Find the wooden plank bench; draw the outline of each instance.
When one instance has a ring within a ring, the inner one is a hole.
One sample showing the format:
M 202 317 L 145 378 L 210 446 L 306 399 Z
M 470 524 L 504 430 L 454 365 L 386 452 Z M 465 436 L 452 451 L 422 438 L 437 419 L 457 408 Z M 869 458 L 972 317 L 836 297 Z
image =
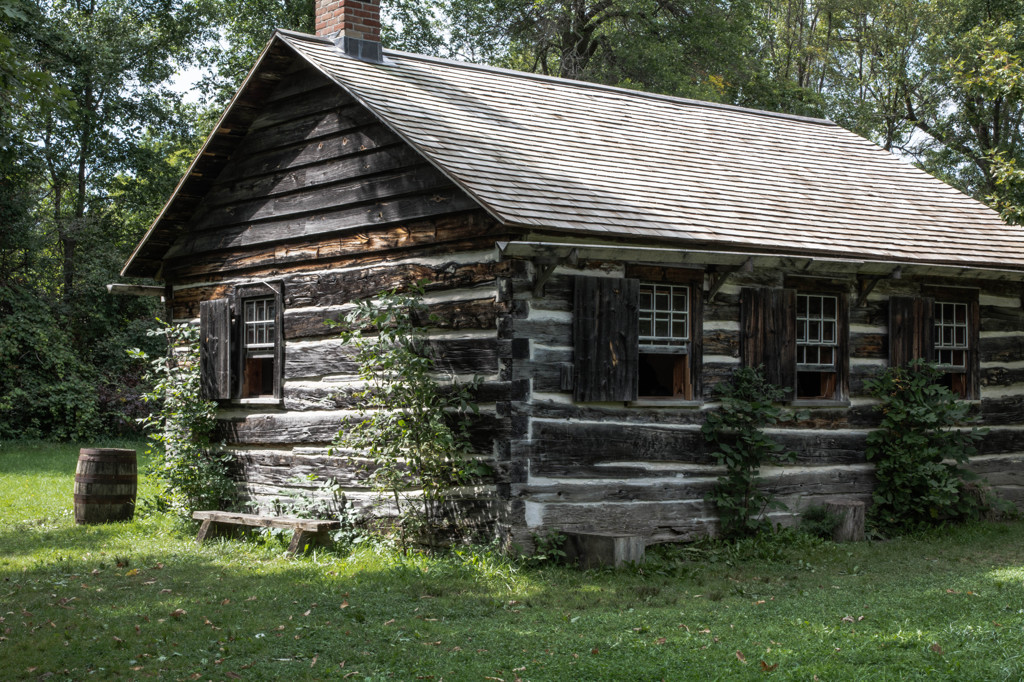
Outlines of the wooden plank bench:
M 203 521 L 195 540 L 199 545 L 207 538 L 229 530 L 233 527 L 275 528 L 290 529 L 294 532 L 286 554 L 292 555 L 308 546 L 318 544 L 328 547 L 334 543 L 328 532 L 342 527 L 340 520 L 320 520 L 217 511 L 197 511 L 192 514 L 193 519 Z

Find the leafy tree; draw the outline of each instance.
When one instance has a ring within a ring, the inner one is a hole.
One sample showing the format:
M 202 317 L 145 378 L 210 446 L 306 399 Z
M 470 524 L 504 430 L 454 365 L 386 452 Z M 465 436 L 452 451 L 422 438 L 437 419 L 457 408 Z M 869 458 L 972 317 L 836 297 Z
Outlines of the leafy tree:
M 173 187 L 181 168 L 174 165 L 179 148 L 196 146 L 190 124 L 195 112 L 185 109 L 164 83 L 175 69 L 196 57 L 197 44 L 208 36 L 203 5 L 188 1 L 134 2 L 67 0 L 30 4 L 7 0 L 0 6 L 5 51 L 0 60 L 0 77 L 8 87 L 0 95 L 0 166 L 4 180 L 0 193 L 0 215 L 5 220 L 0 242 L 0 313 L 5 319 L 2 355 L 7 367 L 0 385 L 0 430 L 8 435 L 86 437 L 100 431 L 132 427 L 121 415 L 138 407 L 138 372 L 131 369 L 122 351 L 126 345 L 144 344 L 142 319 L 152 320 L 156 301 L 107 296 L 104 285 L 116 278 L 121 265 Z M 28 418 L 29 399 L 40 407 Z
M 311 34 L 315 32 L 314 16 L 315 0 L 208 0 L 209 23 L 221 30 L 216 40 L 208 40 L 202 51 L 202 62 L 214 66 L 199 84 L 210 104 L 203 121 L 203 130 L 212 127 L 222 110 L 238 88 L 277 28 L 289 29 Z

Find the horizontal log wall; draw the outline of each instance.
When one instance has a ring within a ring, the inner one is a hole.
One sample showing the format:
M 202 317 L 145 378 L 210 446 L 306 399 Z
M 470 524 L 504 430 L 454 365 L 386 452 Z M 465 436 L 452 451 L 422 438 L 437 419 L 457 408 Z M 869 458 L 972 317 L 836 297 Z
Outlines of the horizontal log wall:
M 572 328 L 572 284 L 574 275 L 624 277 L 624 263 L 586 263 L 558 267 L 543 288 L 543 295 L 534 297 L 533 270 L 508 278 L 509 314 L 499 322 L 500 335 L 516 348 L 509 379 L 529 387 L 525 399 L 509 401 L 509 412 L 519 420 L 511 430 L 508 473 L 517 540 L 528 547 L 531 533 L 543 528 L 618 531 L 640 534 L 649 542 L 688 539 L 717 531 L 715 509 L 703 500 L 721 472 L 699 432 L 709 410 L 717 409 L 716 387 L 739 366 L 740 292 L 743 286 L 783 286 L 787 273 L 781 260 L 778 268 L 733 273 L 703 310 L 703 400 L 699 405 L 654 407 L 575 402 L 565 380 L 573 365 Z M 888 361 L 888 297 L 916 293 L 922 285 L 965 285 L 961 280 L 881 280 L 860 307 L 856 306 L 858 287 L 853 275 L 831 280 L 846 285 L 849 295 L 850 405 L 808 408 L 809 418 L 769 430 L 778 441 L 798 454 L 795 464 L 763 470 L 764 486 L 790 508 L 772 515 L 773 521 L 793 523 L 799 510 L 838 495 L 870 501 L 874 470 L 864 457 L 866 435 L 880 423 L 874 400 L 865 395 L 864 382 L 886 368 Z M 1000 282 L 971 282 L 967 286 L 981 286 L 981 397 L 974 409 L 989 429 L 973 465 L 1003 497 L 1024 505 L 1024 320 L 1019 290 Z
M 441 359 L 437 368 L 441 379 L 478 377 L 482 380 L 476 395 L 482 409 L 469 430 L 474 453 L 492 463 L 507 439 L 507 422 L 497 411 L 516 393 L 512 382 L 501 374 L 502 359 L 509 354 L 509 342 L 498 339 L 497 325 L 509 305 L 496 300 L 496 282 L 522 266 L 497 262 L 494 244 L 508 233 L 458 188 L 342 90 L 309 68 L 290 73 L 267 100 L 188 224 L 189 228 L 169 250 L 163 274 L 173 285 L 173 316 L 176 321 L 195 321 L 201 301 L 230 297 L 237 287 L 267 281 L 282 291 L 284 353 L 281 401 L 233 401 L 221 407 L 218 433 L 237 456 L 242 487 L 252 504 L 265 510 L 308 496 L 330 503 L 329 480 L 340 486 L 353 510 L 365 510 L 370 502 L 364 463 L 353 455 L 329 454 L 335 435 L 352 417 L 360 387 L 352 348 L 344 346 L 329 321 L 339 322 L 355 300 L 424 280 L 428 313 L 437 320 L 420 319 Z M 494 512 L 498 480 L 490 476 L 477 487 L 460 491 L 465 507 Z

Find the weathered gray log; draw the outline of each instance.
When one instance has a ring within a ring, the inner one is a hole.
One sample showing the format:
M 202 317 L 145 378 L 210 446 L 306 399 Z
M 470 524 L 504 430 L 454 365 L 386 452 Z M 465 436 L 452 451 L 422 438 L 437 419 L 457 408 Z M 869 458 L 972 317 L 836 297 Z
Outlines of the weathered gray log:
M 406 220 L 398 225 L 380 226 L 362 231 L 324 237 L 311 237 L 234 251 L 208 253 L 167 262 L 181 284 L 208 282 L 213 274 L 219 278 L 232 271 L 245 270 L 248 276 L 279 276 L 283 268 L 293 273 L 368 266 L 393 261 L 397 250 L 404 251 L 405 256 L 437 256 L 492 249 L 495 236 L 500 236 L 504 228 L 477 209 L 437 215 L 424 220 Z M 508 262 L 508 268 L 522 267 L 520 262 Z
M 841 519 L 833 532 L 833 541 L 838 542 L 856 542 L 865 540 L 865 504 L 862 500 L 842 499 L 833 499 L 826 502 L 824 506 L 827 512 L 836 515 Z
M 290 239 L 298 235 L 327 235 L 335 232 L 363 229 L 409 220 L 415 220 L 474 208 L 478 205 L 459 189 L 443 189 L 427 195 L 403 197 L 306 216 L 248 224 L 244 224 L 198 233 L 175 245 L 168 257 L 185 257 L 206 251 L 235 249 L 272 243 Z

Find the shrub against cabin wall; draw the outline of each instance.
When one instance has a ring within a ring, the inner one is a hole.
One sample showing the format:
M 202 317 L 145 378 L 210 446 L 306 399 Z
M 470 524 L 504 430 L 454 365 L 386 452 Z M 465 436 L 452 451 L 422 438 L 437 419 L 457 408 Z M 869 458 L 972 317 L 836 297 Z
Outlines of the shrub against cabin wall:
M 354 396 L 361 402 L 359 420 L 342 426 L 334 443 L 352 454 L 353 461 L 371 460 L 365 468 L 368 482 L 382 504 L 392 503 L 396 511 L 400 538 L 404 539 L 424 533 L 432 537 L 452 526 L 449 493 L 454 486 L 464 485 L 472 479 L 467 416 L 478 411 L 470 397 L 472 386 L 455 381 L 443 390 L 435 376 L 435 357 L 423 325 L 436 322 L 436 316 L 427 319 L 422 286 L 417 285 L 409 292 L 385 291 L 373 299 L 360 300 L 344 320 L 343 341 L 354 346 L 359 378 L 365 387 Z
M 876 486 L 873 494 L 874 504 L 870 511 L 874 524 L 884 531 L 903 531 L 946 521 L 978 517 L 992 507 L 993 499 L 978 492 L 972 481 L 977 478 L 957 465 L 966 463 L 977 450 L 975 445 L 988 430 L 975 428 L 961 428 L 970 423 L 970 405 L 940 383 L 942 372 L 933 366 L 916 359 L 905 367 L 890 367 L 877 378 L 865 383 L 870 394 L 881 401 L 878 408 L 882 415 L 881 428 L 868 435 L 866 457 L 875 463 Z
M 793 462 L 797 456 L 764 433 L 764 429 L 792 419 L 797 416 L 777 405 L 787 398 L 788 391 L 768 382 L 762 366 L 757 368 L 738 368 L 727 382 L 720 385 L 718 390 L 722 403 L 719 409 L 708 413 L 702 432 L 717 462 L 725 466 L 727 473 L 720 478 L 707 498 L 714 503 L 719 516 L 722 536 L 730 540 L 750 536 L 771 527 L 765 515 L 769 509 L 781 507 L 759 484 L 758 477 L 761 466 L 771 463 Z
M 211 441 L 216 425 L 217 402 L 202 399 L 200 392 L 201 380 L 198 336 L 200 330 L 188 324 L 166 325 L 150 332 L 151 336 L 164 339 L 165 353 L 154 358 L 135 348 L 128 352 L 132 357 L 147 364 L 146 379 L 153 388 L 143 397 L 153 411 L 140 421 L 149 434 L 149 451 L 154 457 L 153 470 L 163 481 L 163 489 L 153 504 L 157 509 L 168 509 L 187 520 L 195 510 L 228 509 L 236 500 L 236 486 L 229 473 L 231 457 Z

